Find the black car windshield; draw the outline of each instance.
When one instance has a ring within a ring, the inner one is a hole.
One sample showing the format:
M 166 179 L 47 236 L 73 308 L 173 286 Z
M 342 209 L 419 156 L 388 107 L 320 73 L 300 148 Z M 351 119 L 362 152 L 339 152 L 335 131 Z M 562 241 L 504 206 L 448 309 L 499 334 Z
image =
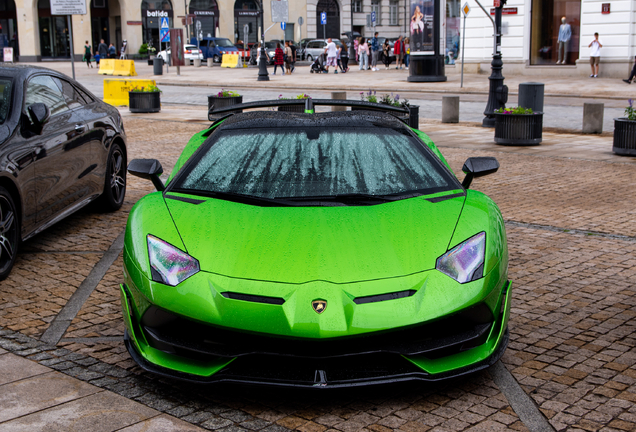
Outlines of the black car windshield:
M 12 88 L 12 80 L 7 78 L 0 77 L 0 124 L 5 122 L 9 114 L 11 106 Z
M 268 199 L 293 200 L 345 196 L 365 196 L 370 198 L 391 196 L 391 200 L 461 188 L 457 182 L 435 157 L 417 139 L 406 132 L 387 128 L 330 128 L 307 127 L 303 128 L 218 131 L 215 140 L 208 143 L 174 180 L 171 190 L 204 195 L 235 194 Z
M 221 38 L 215 40 L 215 42 L 217 46 L 222 47 L 234 47 L 234 46 L 229 39 Z

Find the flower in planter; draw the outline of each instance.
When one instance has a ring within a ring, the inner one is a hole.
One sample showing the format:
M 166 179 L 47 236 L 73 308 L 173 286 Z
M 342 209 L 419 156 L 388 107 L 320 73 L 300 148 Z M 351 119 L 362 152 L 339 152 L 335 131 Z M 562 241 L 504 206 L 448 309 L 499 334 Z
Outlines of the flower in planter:
M 148 93 L 161 92 L 161 91 L 156 85 L 152 84 L 149 84 L 151 85 L 138 87 L 136 86 L 132 87 L 129 91 L 131 92 L 140 93 Z
M 369 90 L 366 94 L 364 92 L 360 92 L 362 102 L 363 101 L 367 101 L 373 103 L 378 103 L 378 100 L 376 95 L 376 91 Z
M 636 108 L 634 108 L 633 103 L 633 99 L 628 99 L 629 106 L 625 108 L 625 116 L 626 114 L 628 120 L 632 121 L 636 121 Z
M 524 115 L 533 114 L 533 110 L 531 108 L 517 107 L 503 108 L 503 107 L 496 110 L 495 109 L 494 113 L 507 114 L 517 114 Z
M 296 99 L 300 100 L 305 99 L 309 99 L 312 97 L 306 94 L 300 94 L 296 96 L 291 98 L 285 97 L 284 98 L 282 94 L 280 94 L 278 98 L 278 100 L 289 100 Z
M 222 89 L 219 93 L 218 91 L 217 97 L 237 97 L 241 96 L 241 95 L 233 91 Z

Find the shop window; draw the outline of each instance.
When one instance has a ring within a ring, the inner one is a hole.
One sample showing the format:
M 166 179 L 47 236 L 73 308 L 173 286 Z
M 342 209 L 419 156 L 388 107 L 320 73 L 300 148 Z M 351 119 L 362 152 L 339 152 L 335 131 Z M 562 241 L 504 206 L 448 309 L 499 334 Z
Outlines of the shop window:
M 573 65 L 579 57 L 579 49 L 581 4 L 581 0 L 532 0 L 531 31 L 530 56 L 530 63 L 534 65 L 545 65 L 549 64 L 556 65 L 558 61 L 568 64 Z M 560 44 L 558 35 L 563 26 L 562 36 L 570 38 Z M 561 57 L 559 57 L 559 48 L 561 48 Z M 561 22 L 564 18 L 565 23 Z

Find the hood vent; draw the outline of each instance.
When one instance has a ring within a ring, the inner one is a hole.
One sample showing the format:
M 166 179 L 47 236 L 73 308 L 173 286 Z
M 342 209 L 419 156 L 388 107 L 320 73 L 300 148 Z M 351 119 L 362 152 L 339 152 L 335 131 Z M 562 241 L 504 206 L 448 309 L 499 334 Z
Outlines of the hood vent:
M 370 296 L 358 297 L 353 300 L 355 304 L 362 304 L 379 302 L 409 297 L 414 295 L 418 291 L 414 290 L 407 290 L 403 291 L 396 292 Z
M 254 295 L 232 292 L 224 292 L 220 294 L 226 298 L 231 299 L 259 303 L 278 305 L 282 305 L 286 302 L 283 298 L 273 297 Z

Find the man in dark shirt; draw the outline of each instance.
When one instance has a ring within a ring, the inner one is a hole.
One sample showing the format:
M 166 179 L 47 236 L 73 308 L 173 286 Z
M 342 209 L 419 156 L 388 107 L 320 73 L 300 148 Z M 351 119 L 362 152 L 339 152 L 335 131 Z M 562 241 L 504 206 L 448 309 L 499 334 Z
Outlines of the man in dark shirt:
M 101 38 L 100 43 L 98 46 L 98 51 L 101 59 L 105 59 L 108 58 L 108 47 L 105 43 L 103 38 L 102 40 Z
M 292 74 L 294 72 L 295 68 L 296 57 L 297 47 L 295 46 L 293 41 L 290 41 L 289 46 L 291 50 L 292 53 L 291 64 L 292 69 L 291 70 Z

